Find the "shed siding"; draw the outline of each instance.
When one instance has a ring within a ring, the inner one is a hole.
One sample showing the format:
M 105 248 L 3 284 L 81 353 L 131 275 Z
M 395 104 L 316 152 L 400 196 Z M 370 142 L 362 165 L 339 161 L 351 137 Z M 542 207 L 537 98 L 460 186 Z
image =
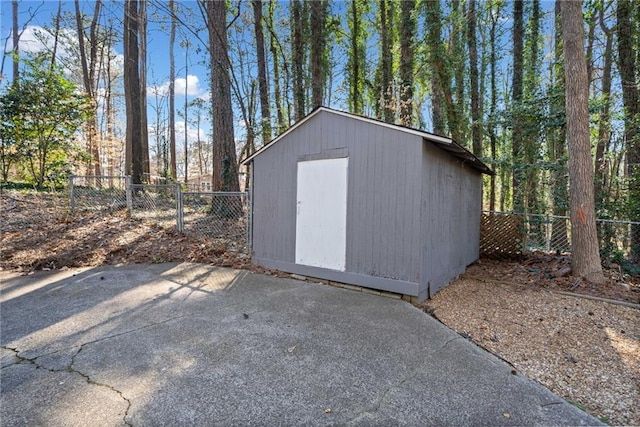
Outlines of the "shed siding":
M 431 296 L 448 283 L 479 257 L 479 238 L 482 192 L 482 180 L 479 172 L 462 164 L 443 151 L 429 144 L 425 144 L 423 150 L 422 204 L 421 208 L 424 242 L 423 253 L 424 259 L 423 282 L 428 282 Z
M 295 130 L 253 160 L 254 185 L 253 240 L 254 259 L 259 260 L 270 260 L 287 263 L 295 263 L 296 190 L 297 162 L 310 155 L 320 158 L 348 155 L 347 236 L 347 256 L 346 271 L 350 272 L 406 282 L 418 283 L 422 264 L 420 229 L 420 194 L 422 139 L 415 135 L 339 115 L 322 112 Z

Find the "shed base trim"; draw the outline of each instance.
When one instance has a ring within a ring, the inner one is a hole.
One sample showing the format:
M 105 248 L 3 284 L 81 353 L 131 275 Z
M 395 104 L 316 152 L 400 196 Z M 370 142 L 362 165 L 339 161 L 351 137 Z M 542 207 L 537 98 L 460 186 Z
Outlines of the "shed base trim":
M 426 287 L 421 293 L 420 284 L 406 281 L 370 276 L 362 274 L 347 272 L 343 272 L 310 266 L 301 265 L 293 263 L 254 257 L 253 262 L 258 265 L 268 268 L 311 277 L 316 277 L 322 279 L 350 284 L 378 290 L 419 297 L 426 298 Z

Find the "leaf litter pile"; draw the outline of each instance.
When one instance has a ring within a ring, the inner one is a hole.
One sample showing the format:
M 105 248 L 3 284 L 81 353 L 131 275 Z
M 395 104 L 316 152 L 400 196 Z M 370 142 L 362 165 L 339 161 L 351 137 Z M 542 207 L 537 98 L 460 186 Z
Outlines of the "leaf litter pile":
M 488 259 L 483 259 L 468 268 L 466 276 L 480 279 L 525 285 L 535 289 L 544 289 L 556 291 L 570 292 L 597 297 L 640 304 L 640 277 L 636 275 L 629 275 L 618 265 L 614 263 L 606 263 L 604 270 L 606 282 L 600 285 L 591 284 L 585 280 L 571 276 L 571 256 L 540 253 L 532 253 L 525 259 L 517 262 L 513 261 L 500 261 Z
M 103 265 L 173 262 L 198 262 L 227 267 L 261 270 L 252 266 L 246 254 L 227 252 L 224 244 L 208 242 L 193 236 L 180 234 L 175 229 L 165 228 L 151 222 L 127 217 L 126 212 L 84 211 L 73 214 L 68 213 L 68 199 L 63 195 L 44 193 L 28 193 L 3 191 L 0 195 L 0 268 L 6 270 L 19 270 L 27 272 L 38 270 Z
M 458 280 L 419 306 L 460 334 L 507 361 L 519 372 L 539 382 L 552 391 L 604 421 L 615 425 L 640 425 L 640 309 L 560 294 L 558 290 L 640 304 L 640 279 L 624 275 L 615 264 L 606 269 L 607 285 L 596 287 L 563 273 L 570 262 L 569 257 L 535 254 L 520 262 L 481 260 L 473 266 Z M 247 254 L 227 252 L 224 244 L 216 244 L 135 218 L 128 218 L 124 212 L 85 211 L 71 215 L 68 211 L 68 199 L 62 195 L 1 190 L 0 195 L 0 269 L 22 271 L 28 275 L 31 271 L 111 264 L 178 262 L 198 262 L 288 277 L 288 274 L 270 271 L 252 265 Z

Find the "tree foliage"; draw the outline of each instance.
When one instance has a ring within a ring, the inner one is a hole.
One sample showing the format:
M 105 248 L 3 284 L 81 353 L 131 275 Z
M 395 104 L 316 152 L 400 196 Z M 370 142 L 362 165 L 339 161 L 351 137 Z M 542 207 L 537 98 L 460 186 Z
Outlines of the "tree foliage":
M 41 189 L 47 183 L 58 184 L 65 178 L 73 161 L 78 160 L 81 153 L 76 144 L 76 133 L 81 125 L 89 118 L 91 109 L 86 97 L 78 93 L 77 87 L 67 80 L 59 68 L 53 67 L 42 58 L 24 59 L 19 81 L 11 86 L 0 97 L 0 163 L 2 167 L 2 177 L 5 182 L 12 164 L 16 166 L 25 173 L 27 179 Z

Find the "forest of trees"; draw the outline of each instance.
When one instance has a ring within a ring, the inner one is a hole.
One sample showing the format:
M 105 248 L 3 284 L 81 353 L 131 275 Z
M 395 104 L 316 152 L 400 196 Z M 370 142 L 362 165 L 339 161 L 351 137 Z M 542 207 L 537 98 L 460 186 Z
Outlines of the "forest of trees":
M 323 105 L 453 137 L 488 164 L 497 174 L 486 178 L 483 203 L 488 210 L 569 215 L 569 180 L 572 176 L 568 167 L 576 148 L 566 106 L 579 105 L 566 99 L 574 83 L 575 63 L 567 70 L 569 60 L 585 64 L 586 74 L 576 87 L 584 89 L 586 122 L 581 131 L 592 174 L 582 176 L 592 190 L 596 217 L 640 221 L 640 2 L 629 0 L 595 0 L 560 2 L 485 0 L 360 0 L 274 1 L 246 0 L 212 1 L 142 0 L 75 2 L 62 1 L 40 36 L 49 40 L 47 49 L 38 53 L 38 66 L 60 71 L 86 95 L 91 111 L 77 133 L 76 144 L 83 154 L 74 157 L 68 171 L 84 174 L 131 174 L 135 183 L 157 179 L 186 180 L 189 176 L 210 174 L 213 190 L 238 190 L 240 161 L 318 106 Z M 20 35 L 29 22 L 17 23 L 22 1 L 12 1 L 12 30 L 5 43 L 9 48 L 2 61 L 2 94 L 35 72 L 20 73 L 32 65 L 20 51 Z M 207 65 L 210 100 L 201 98 L 188 102 L 175 96 L 176 55 L 188 55 L 191 64 Z M 169 84 L 167 92 L 149 91 L 154 70 L 154 56 L 147 54 L 149 26 L 169 34 Z M 10 173 L 26 176 L 19 141 L 9 135 L 4 117 L 0 158 L 4 181 Z M 176 116 L 184 120 L 185 144 L 177 144 Z M 565 50 L 565 41 L 584 49 L 583 58 Z M 186 125 L 198 126 L 198 138 L 186 138 Z M 37 2 L 28 2 L 29 18 L 38 13 Z M 563 21 L 565 13 L 577 20 L 577 27 Z M 6 70 L 13 63 L 13 75 Z

